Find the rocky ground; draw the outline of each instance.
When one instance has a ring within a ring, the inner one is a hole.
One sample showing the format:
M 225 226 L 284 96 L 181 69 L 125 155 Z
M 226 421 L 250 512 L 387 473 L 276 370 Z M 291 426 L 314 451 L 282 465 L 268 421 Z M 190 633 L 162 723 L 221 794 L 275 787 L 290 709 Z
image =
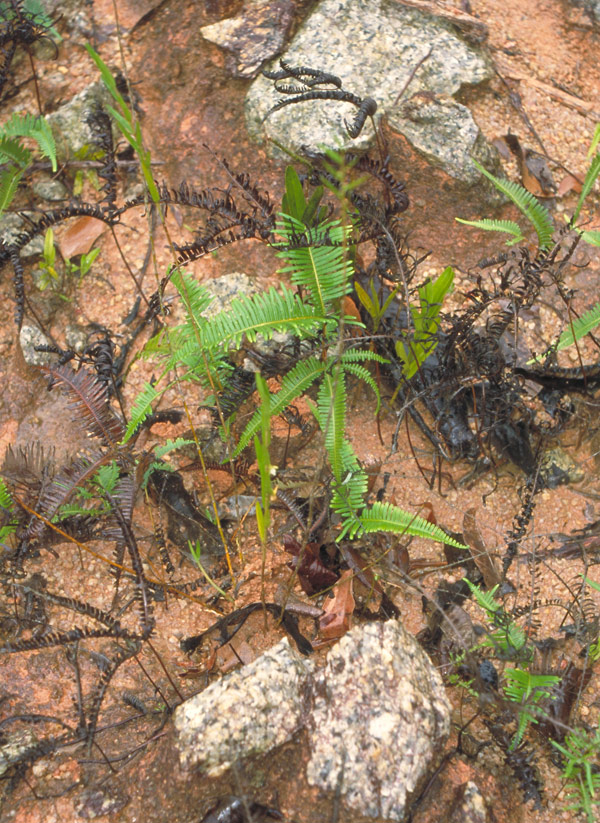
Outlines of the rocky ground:
M 222 472 L 208 472 L 213 496 L 235 509 L 225 522 L 232 572 L 222 557 L 205 561 L 213 582 L 175 591 L 200 576 L 186 551 L 190 522 L 168 533 L 175 569 L 167 576 L 154 538 L 161 509 L 138 493 L 133 520 L 147 578 L 157 580 L 154 635 L 139 649 L 105 638 L 1 656 L 0 717 L 3 821 L 61 821 L 99 817 L 125 821 L 231 821 L 281 819 L 298 823 L 400 819 L 424 821 L 574 821 L 547 731 L 528 733 L 526 750 L 513 766 L 485 723 L 498 711 L 448 681 L 450 666 L 437 649 L 432 666 L 414 638 L 429 624 L 421 604 L 441 583 L 462 578 L 439 543 L 423 540 L 366 547 L 392 558 L 374 565 L 379 587 L 372 602 L 372 577 L 346 558 L 335 572 L 340 631 L 327 632 L 319 617 L 327 599 L 309 599 L 291 575 L 282 535 L 295 526 L 286 509 L 276 510 L 264 570 L 254 516 L 239 517 L 232 495 L 255 496 L 256 487 L 232 484 Z M 126 79 L 157 181 L 225 190 L 231 181 L 221 157 L 279 203 L 284 190 L 285 148 L 301 156 L 326 145 L 383 153 L 411 199 L 401 223 L 413 255 L 429 254 L 417 271 L 422 281 L 453 265 L 456 288 L 445 309 L 460 313 L 481 272 L 475 264 L 502 251 L 502 238 L 455 223 L 487 216 L 524 221 L 496 193 L 470 163 L 472 157 L 544 198 L 558 228 L 573 211 L 588 163 L 585 156 L 600 116 L 599 3 L 525 0 L 448 2 L 429 0 L 207 0 L 202 4 L 180 0 L 47 0 L 61 42 L 40 41 L 31 47 L 42 111 L 54 125 L 61 163 L 57 175 L 38 163 L 3 220 L 2 233 L 27 228 L 19 213 L 35 218 L 78 197 L 97 203 L 101 183 L 85 149 L 92 139 L 85 113 L 98 101 L 111 102 L 83 45 L 88 41 Z M 132 308 L 141 294 L 140 318 L 172 259 L 171 244 L 194 239 L 193 214 L 173 206 L 163 227 L 138 208 L 128 211 L 114 232 L 98 221 L 78 218 L 56 225 L 57 279 L 41 266 L 44 233 L 24 252 L 26 307 L 20 335 L 14 324 L 15 290 L 8 265 L 0 283 L 1 452 L 40 441 L 59 465 L 90 444 L 63 394 L 48 387 L 39 365 L 56 363 L 56 355 L 34 350 L 40 341 L 81 351 L 100 327 L 111 329 L 118 352 L 131 334 Z M 514 605 L 535 604 L 535 638 L 555 638 L 539 651 L 539 671 L 562 675 L 581 664 L 582 637 L 564 639 L 565 607 L 576 600 L 583 571 L 597 581 L 598 464 L 597 403 L 591 390 L 572 396 L 575 411 L 565 428 L 544 445 L 564 467 L 563 483 L 541 490 L 510 578 L 517 591 Z M 386 500 L 435 521 L 500 560 L 522 504 L 526 475 L 496 453 L 495 466 L 467 487 L 458 482 L 473 467 L 465 461 L 446 462 L 432 483 L 433 447 L 415 424 L 403 429 L 392 454 L 397 418 L 388 386 L 378 422 L 370 395 L 359 387 L 350 394 L 348 434 L 363 464 L 379 465 L 375 491 L 385 485 Z M 133 586 L 125 583 L 117 599 L 109 565 L 114 543 L 82 540 L 43 547 L 27 559 L 23 574 L 29 593 L 4 572 L 0 630 L 4 646 L 91 624 L 90 615 L 43 597 L 45 591 L 109 611 L 133 632 L 139 629 Z M 342 78 L 345 90 L 377 100 L 377 143 L 369 122 L 356 140 L 349 139 L 343 120 L 352 122 L 357 108 L 343 101 L 310 101 L 264 115 L 279 98 L 260 70 L 277 68 L 281 53 L 293 65 L 317 66 Z M 273 248 L 249 239 L 206 255 L 186 267 L 200 281 L 224 295 L 263 290 L 281 281 Z M 290 586 L 303 604 L 319 611 L 299 617 L 300 631 L 317 649 L 308 657 L 297 654 L 294 634 L 257 608 L 229 644 L 213 631 L 191 656 L 181 651 L 181 640 L 207 630 L 222 616 L 261 600 L 287 600 Z M 191 417 L 178 424 L 160 423 L 136 442 L 136 455 L 210 422 L 193 385 L 167 393 L 163 407 L 187 405 Z M 562 283 L 578 312 L 597 303 L 600 253 L 580 243 Z M 551 292 L 521 317 L 528 350 L 542 351 L 568 323 L 564 304 Z M 1 120 L 18 111 L 39 111 L 30 58 L 20 46 L 10 69 Z M 568 726 L 593 729 L 599 724 L 600 682 L 596 671 L 578 683 Z M 121 395 L 125 413 L 159 367 L 134 356 L 151 334 L 145 327 L 127 358 Z M 194 506 L 211 504 L 194 448 L 174 459 Z M 139 169 L 119 137 L 119 203 L 143 192 Z M 313 482 L 324 452 L 315 438 L 293 456 L 298 490 Z M 93 747 L 79 741 L 103 684 L 107 684 Z M 96 245 L 100 254 L 80 281 L 63 263 Z M 382 587 L 401 616 L 400 623 L 369 621 L 364 613 L 379 610 Z M 586 547 L 556 557 L 559 536 L 589 527 Z M 597 192 L 589 198 L 581 219 L 589 229 L 600 229 Z M 276 422 L 272 453 L 282 455 L 289 426 Z M 597 629 L 598 592 L 587 592 L 588 622 Z M 161 322 L 170 328 L 182 319 L 182 307 L 167 293 L 173 312 Z M 105 664 L 123 651 L 130 657 L 109 680 Z M 597 363 L 596 347 L 588 339 L 580 345 L 584 362 Z M 230 794 L 242 800 L 211 815 L 208 810 Z M 548 158 L 534 176 L 525 161 L 537 153 Z M 506 134 L 516 135 L 524 153 L 520 159 L 507 147 Z M 561 366 L 579 364 L 575 349 L 562 353 Z M 481 609 L 466 607 L 473 621 L 482 621 Z

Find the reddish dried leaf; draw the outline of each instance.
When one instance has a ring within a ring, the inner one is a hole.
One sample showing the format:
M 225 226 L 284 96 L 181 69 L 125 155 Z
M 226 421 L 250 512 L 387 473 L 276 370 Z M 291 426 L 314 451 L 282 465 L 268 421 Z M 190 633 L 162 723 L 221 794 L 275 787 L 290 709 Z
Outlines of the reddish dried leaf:
M 308 543 L 303 552 L 300 543 L 290 535 L 283 535 L 284 549 L 295 557 L 290 563 L 291 567 L 297 570 L 298 579 L 304 592 L 309 595 L 313 595 L 333 585 L 339 577 L 324 565 L 319 556 L 319 543 Z
M 342 308 L 345 316 L 349 316 L 353 318 L 359 322 L 362 322 L 360 313 L 356 305 L 352 299 L 348 296 L 344 296 L 342 303 Z
M 94 242 L 107 227 L 104 223 L 96 218 L 84 216 L 72 222 L 63 235 L 59 243 L 60 250 L 62 255 L 65 260 L 73 258 L 75 256 L 87 253 L 92 247 Z
M 383 591 L 381 587 L 368 564 L 364 561 L 358 551 L 347 546 L 342 543 L 339 547 L 342 555 L 344 559 L 351 569 L 356 575 L 362 584 L 368 589 L 382 593 Z
M 362 467 L 366 474 L 368 479 L 367 495 L 370 495 L 373 491 L 377 480 L 379 476 L 382 463 L 381 459 L 376 459 L 372 458 L 363 462 Z
M 421 509 L 420 516 L 426 520 L 434 525 L 437 525 L 437 520 L 432 503 L 428 501 L 421 503 Z
M 582 185 L 581 181 L 572 175 L 567 173 L 562 179 L 559 184 L 556 196 L 561 197 L 572 191 L 578 193 L 581 191 Z
M 301 544 L 290 534 L 283 534 L 283 540 L 284 550 L 289 553 L 296 557 L 300 555 L 301 549 Z
M 523 186 L 537 197 L 552 197 L 556 192 L 556 186 L 545 156 L 531 149 L 522 146 L 517 136 L 513 134 L 508 134 L 503 138 L 511 151 L 518 159 L 521 173 Z
M 346 570 L 342 574 L 340 579 L 333 591 L 333 597 L 327 598 L 324 604 L 324 612 L 319 622 L 320 630 L 324 639 L 331 639 L 341 637 L 350 629 L 350 620 L 355 607 L 355 603 L 352 590 L 354 572 Z

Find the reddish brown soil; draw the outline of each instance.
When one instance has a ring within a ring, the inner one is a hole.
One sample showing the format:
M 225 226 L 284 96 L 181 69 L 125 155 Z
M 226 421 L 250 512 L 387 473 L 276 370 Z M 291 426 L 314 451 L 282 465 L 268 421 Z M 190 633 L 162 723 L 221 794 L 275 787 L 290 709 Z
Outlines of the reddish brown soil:
M 219 781 L 179 773 L 169 719 L 159 708 L 196 693 L 228 668 L 231 658 L 220 656 L 209 674 L 205 672 L 217 639 L 191 662 L 179 649 L 179 639 L 206 629 L 231 604 L 224 600 L 207 609 L 213 591 L 208 584 L 186 599 L 169 598 L 156 606 L 157 629 L 152 643 L 169 673 L 168 678 L 147 646 L 138 658 L 161 691 L 160 697 L 134 660 L 122 667 L 111 683 L 100 719 L 99 747 L 64 749 L 39 761 L 4 799 L 2 819 L 25 823 L 76 820 L 84 787 L 100 785 L 116 801 L 111 819 L 125 821 L 199 821 L 216 797 L 233 792 L 279 807 L 296 823 L 332 820 L 332 802 L 307 786 L 302 776 L 307 754 L 303 739 Z M 235 169 L 245 171 L 278 201 L 282 193 L 283 169 L 247 140 L 242 107 L 248 82 L 230 77 L 223 52 L 200 37 L 199 27 L 237 12 L 241 2 L 119 0 L 124 67 L 139 99 L 144 135 L 157 165 L 156 176 L 175 185 L 184 179 L 200 187 L 227 183 L 206 143 Z M 522 104 L 551 158 L 581 177 L 586 167 L 585 153 L 599 113 L 598 31 L 565 0 L 471 0 L 471 10 L 489 26 L 489 42 L 497 69 L 521 96 Z M 388 499 L 413 512 L 430 503 L 440 525 L 461 532 L 464 511 L 474 506 L 487 548 L 502 551 L 519 505 L 523 476 L 504 464 L 467 490 L 454 484 L 470 466 L 445 466 L 441 489 L 429 487 L 416 465 L 432 466 L 432 447 L 417 430 L 401 434 L 397 455 L 389 455 L 395 417 L 382 415 L 380 441 L 370 398 L 359 389 L 351 402 L 349 434 L 361 460 L 383 460 L 382 472 L 389 472 Z M 453 264 L 457 269 L 456 307 L 473 281 L 472 268 L 480 258 L 500 251 L 499 239 L 455 224 L 455 215 L 476 220 L 486 209 L 472 191 L 467 197 L 453 181 L 421 162 L 405 141 L 385 128 L 394 173 L 406 182 L 412 205 L 405 218 L 413 250 L 433 250 L 422 271 L 423 278 Z M 451 758 L 415 814 L 415 823 L 443 821 L 457 786 L 472 778 L 487 798 L 495 820 L 549 822 L 574 819 L 566 812 L 559 772 L 550 761 L 548 745 L 531 736 L 547 793 L 541 813 L 523 804 L 519 788 L 496 751 L 485 749 L 477 759 Z M 74 426 L 36 372 L 23 364 L 14 336 L 12 282 L 6 276 L 0 285 L 0 370 L 4 389 L 0 405 L 0 448 L 37 437 L 65 453 L 66 440 L 73 450 Z M 109 235 L 104 233 L 99 261 L 81 286 L 65 288 L 68 303 L 52 293 L 30 294 L 33 306 L 61 344 L 66 324 L 98 322 L 125 333 L 121 321 L 133 304 L 137 292 Z M 521 552 L 550 548 L 549 534 L 572 531 L 598 519 L 597 442 L 585 435 L 595 427 L 596 406 L 581 399 L 576 420 L 560 439 L 585 472 L 583 482 L 540 493 L 532 523 L 533 536 L 522 543 Z M 61 648 L 2 658 L 2 715 L 38 713 L 76 725 L 74 672 Z M 65 542 L 55 558 L 44 551 L 27 569 L 45 575 L 48 589 L 109 609 L 114 593 L 106 562 Z M 539 149 L 500 79 L 463 95 L 489 140 L 512 131 L 528 146 Z M 201 281 L 242 270 L 264 287 L 278 281 L 274 252 L 253 242 L 219 251 L 189 267 Z M 80 43 L 68 38 L 61 44 L 57 61 L 37 63 L 42 93 L 65 100 L 97 76 Z M 232 537 L 236 608 L 260 599 L 261 549 L 252 521 L 248 518 Z M 419 586 L 430 594 L 439 582 L 438 572 L 419 571 L 411 588 L 385 566 L 380 571 L 402 613 L 402 621 L 415 634 L 424 627 Z M 545 558 L 536 580 L 540 598 L 569 598 L 568 588 L 585 567 L 578 559 Z M 578 290 L 576 305 L 587 307 L 597 301 L 600 254 L 582 251 L 566 285 Z M 143 266 L 148 234 L 144 215 L 130 213 L 118 233 L 123 252 L 136 272 Z M 109 35 L 99 48 L 108 65 L 121 65 L 113 1 L 93 0 L 94 19 Z M 255 657 L 282 637 L 281 630 L 254 613 L 238 637 Z M 265 585 L 268 599 L 291 575 L 278 538 L 268 546 Z M 600 684 L 595 673 L 570 722 L 598 723 Z M 151 295 L 170 258 L 165 234 L 155 231 L 155 261 L 145 274 L 144 291 Z M 555 311 L 543 309 L 531 319 L 531 334 L 551 340 L 564 324 Z M 131 691 L 157 712 L 120 727 L 111 726 L 136 712 L 122 704 L 123 691 Z M 129 371 L 124 394 L 129 405 L 152 372 L 138 360 Z M 414 540 L 409 549 L 411 561 L 443 561 L 440 544 Z M 141 498 L 134 518 L 145 552 L 152 529 L 151 513 Z M 451 689 L 456 728 L 472 717 L 478 707 Z M 542 609 L 541 637 L 557 630 L 563 613 Z M 525 594 L 531 589 L 527 564 L 514 565 L 513 581 Z M 189 427 L 156 427 L 146 448 Z M 73 615 L 50 611 L 55 630 L 72 628 Z M 82 666 L 84 693 L 97 678 L 97 670 L 88 659 Z M 183 560 L 175 579 L 188 582 L 199 575 L 192 565 Z M 556 202 L 556 215 L 572 210 L 577 196 L 572 192 Z M 20 108 L 36 110 L 30 83 L 18 98 Z M 321 456 L 313 449 L 297 456 L 298 464 L 315 467 Z M 600 228 L 598 197 L 590 199 L 590 227 Z M 200 472 L 186 474 L 186 482 L 207 496 Z M 217 496 L 227 491 L 228 482 L 219 473 L 210 476 Z M 202 400 L 199 393 L 186 389 L 185 402 L 194 411 Z M 161 576 L 159 557 L 147 556 L 149 575 Z M 468 730 L 479 741 L 486 739 L 486 729 L 475 721 Z M 58 725 L 33 726 L 34 734 L 62 733 Z M 275 536 L 282 531 L 287 514 L 278 512 L 272 529 Z M 212 570 L 220 585 L 228 584 L 225 566 Z M 185 232 L 171 215 L 168 227 L 179 238 Z M 108 558 L 113 547 L 94 544 L 93 549 Z M 29 68 L 23 59 L 16 71 L 25 80 Z M 301 629 L 312 638 L 313 622 L 303 621 Z M 361 817 L 346 812 L 339 820 L 361 822 Z M 556 657 L 557 662 L 576 653 L 569 647 Z M 553 164 L 558 182 L 567 173 Z M 298 2 L 298 20 L 309 4 Z M 508 163 L 507 170 L 516 179 L 516 167 Z M 454 731 L 447 751 L 457 744 Z M 516 218 L 508 207 L 502 217 Z M 169 324 L 180 318 L 176 307 Z

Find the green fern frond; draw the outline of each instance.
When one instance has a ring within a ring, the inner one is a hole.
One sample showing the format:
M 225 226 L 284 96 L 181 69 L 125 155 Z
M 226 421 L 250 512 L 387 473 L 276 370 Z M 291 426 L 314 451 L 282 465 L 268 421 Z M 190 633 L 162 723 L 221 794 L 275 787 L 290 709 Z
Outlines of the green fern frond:
M 202 313 L 209 307 L 214 298 L 206 288 L 199 283 L 192 275 L 177 270 L 171 274 L 171 280 L 182 298 L 188 317 L 195 319 L 201 318 Z
M 326 367 L 317 357 L 311 357 L 306 360 L 300 362 L 283 377 L 279 393 L 270 396 L 270 413 L 271 417 L 278 415 L 297 398 L 303 394 L 323 373 Z M 262 414 L 260 408 L 254 414 L 243 433 L 233 455 L 236 458 L 261 428 Z
M 42 117 L 36 117 L 27 113 L 14 113 L 11 119 L 0 128 L 0 133 L 12 137 L 20 137 L 33 138 L 37 143 L 41 154 L 46 157 L 51 161 L 53 173 L 57 171 L 56 147 L 52 131 L 47 121 Z
M 228 343 L 238 346 L 244 337 L 253 342 L 259 333 L 266 339 L 270 339 L 274 332 L 290 332 L 301 338 L 311 336 L 327 322 L 326 315 L 305 302 L 290 290 L 283 287 L 280 293 L 273 288 L 265 294 L 258 294 L 234 300 L 230 310 L 214 317 L 202 330 L 202 345 L 208 348 L 218 348 Z
M 163 394 L 167 387 L 161 389 L 157 389 L 149 383 L 145 382 L 144 387 L 137 397 L 130 413 L 130 418 L 122 443 L 126 443 L 142 423 L 152 412 L 152 404 Z
M 582 239 L 589 244 L 600 248 L 600 231 L 582 231 L 581 234 Z
M 373 391 L 376 397 L 376 407 L 374 411 L 375 417 L 378 413 L 381 406 L 379 389 L 375 381 L 367 368 L 361 365 L 352 363 L 348 363 L 344 365 L 344 370 L 354 375 L 369 385 Z
M 458 218 L 454 218 L 457 222 L 487 231 L 494 231 L 507 233 L 513 235 L 513 239 L 507 241 L 506 245 L 510 246 L 522 241 L 525 239 L 519 226 L 514 221 L 506 220 L 500 220 L 484 219 L 476 221 L 471 221 Z
M 11 203 L 16 193 L 18 186 L 24 171 L 13 166 L 4 171 L 0 177 L 0 216 Z
M 19 140 L 4 134 L 0 138 L 0 160 L 3 162 L 10 161 L 23 170 L 28 166 L 32 158 L 32 154 Z
M 600 144 L 600 123 L 596 125 L 590 146 L 588 150 L 587 157 L 588 159 L 591 158 L 594 153 L 597 149 Z
M 104 493 L 112 494 L 119 479 L 120 467 L 116 460 L 112 460 L 109 464 L 100 467 L 93 478 L 93 483 L 99 487 Z
M 555 697 L 550 690 L 560 682 L 560 677 L 552 675 L 536 675 L 527 670 L 507 668 L 504 672 L 506 680 L 504 691 L 508 699 L 522 706 L 518 712 L 518 728 L 510 747 L 513 752 L 521 744 L 525 731 L 529 725 L 538 723 L 537 716 L 540 712 L 536 705 L 540 700 Z
M 194 445 L 195 441 L 181 437 L 177 437 L 175 440 L 169 439 L 162 445 L 155 448 L 154 453 L 157 459 L 160 459 L 171 452 L 189 445 Z
M 355 452 L 348 440 L 344 438 L 340 451 L 343 470 L 343 476 L 334 485 L 333 494 L 330 506 L 342 519 L 342 529 L 335 542 L 338 542 L 347 536 L 352 539 L 357 534 L 363 531 L 359 513 L 364 509 L 365 501 L 368 490 L 368 478 L 365 471 L 361 467 Z
M 2 478 L 0 476 L 0 508 L 7 510 L 12 511 L 14 504 L 10 493 Z
M 560 351 L 568 347 L 586 335 L 595 330 L 600 323 L 600 302 L 584 313 L 581 317 L 574 319 L 570 327 L 564 330 L 560 337 L 556 347 L 556 351 Z
M 564 350 L 583 337 L 596 329 L 600 324 L 600 302 L 593 307 L 578 318 L 574 319 L 569 327 L 563 331 L 557 343 L 551 348 L 556 352 Z M 543 354 L 528 361 L 528 364 L 543 361 Z
M 16 530 L 18 522 L 12 515 L 14 508 L 14 504 L 10 492 L 1 477 L 0 479 L 0 509 L 2 513 L 3 524 L 0 528 L 0 542 L 5 539 Z
M 287 248 L 277 254 L 290 264 L 281 269 L 281 273 L 290 273 L 292 284 L 308 290 L 313 304 L 321 315 L 326 315 L 329 305 L 351 291 L 352 262 L 344 247 L 351 227 L 342 227 L 338 221 L 331 221 L 314 228 L 307 228 L 303 223 L 288 215 L 283 216 L 292 223 L 298 236 L 302 237 L 306 244 L 299 247 Z M 289 241 L 290 233 L 288 223 L 278 223 L 278 232 Z
M 341 482 L 344 465 L 344 457 L 342 450 L 344 442 L 346 418 L 346 393 L 344 375 L 342 370 L 338 369 L 335 375 L 329 374 L 325 375 L 318 392 L 318 411 L 317 418 L 324 435 L 325 446 L 327 450 L 332 471 L 337 482 Z
M 431 539 L 448 544 L 457 548 L 468 548 L 447 535 L 441 528 L 419 516 L 413 515 L 389 503 L 376 502 L 370 507 L 361 512 L 360 519 L 362 527 L 366 533 L 381 531 L 403 534 Z
M 540 249 L 544 250 L 550 247 L 554 229 L 551 217 L 546 208 L 525 188 L 513 182 L 497 178 L 475 160 L 472 160 L 475 166 L 495 187 L 509 198 L 532 224 L 536 232 Z
M 600 799 L 594 799 L 600 795 L 600 774 L 594 773 L 594 768 L 600 757 L 600 725 L 594 733 L 580 729 L 573 730 L 567 734 L 563 745 L 551 740 L 552 744 L 564 757 L 563 779 L 567 781 L 567 799 L 573 802 L 566 808 L 578 812 L 583 811 L 586 815 L 588 823 L 594 823 L 597 819 L 594 807 L 600 806 Z
M 463 578 L 463 581 L 466 582 L 469 587 L 479 606 L 485 610 L 491 618 L 492 616 L 502 608 L 500 603 L 495 600 L 494 596 L 499 587 L 498 585 L 494 586 L 490 591 L 483 591 L 480 587 L 474 584 L 467 578 Z
M 285 254 L 285 258 L 289 261 L 289 265 L 279 270 L 283 273 L 289 273 L 293 284 L 307 289 L 316 308 L 319 313 L 326 315 L 331 304 L 339 300 L 351 291 L 351 279 L 353 272 L 352 261 L 348 258 L 344 260 L 343 247 L 333 246 L 309 246 L 289 250 Z
M 348 349 L 341 354 L 340 359 L 341 363 L 355 363 L 367 361 L 384 364 L 389 362 L 386 358 L 372 351 L 363 349 Z
M 587 171 L 586 175 L 574 214 L 570 221 L 571 225 L 574 225 L 578 218 L 585 200 L 591 191 L 600 172 L 600 153 L 597 153 L 591 163 Z

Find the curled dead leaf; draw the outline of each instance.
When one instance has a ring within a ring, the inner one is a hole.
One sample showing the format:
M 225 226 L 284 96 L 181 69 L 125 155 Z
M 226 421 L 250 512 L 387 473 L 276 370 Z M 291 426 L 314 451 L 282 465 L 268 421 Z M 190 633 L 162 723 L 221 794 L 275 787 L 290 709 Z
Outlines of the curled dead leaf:
M 531 149 L 522 146 L 517 136 L 513 134 L 506 134 L 504 139 L 509 148 L 518 160 L 523 186 L 537 197 L 553 197 L 556 193 L 556 186 L 545 156 Z
M 289 565 L 297 571 L 298 579 L 304 592 L 310 596 L 319 592 L 333 585 L 338 579 L 337 574 L 326 567 L 320 558 L 319 553 L 320 546 L 316 543 L 308 543 L 303 549 L 299 542 L 291 535 L 284 535 L 283 539 L 285 551 L 295 556 Z
M 323 638 L 330 639 L 341 637 L 350 629 L 351 616 L 355 607 L 355 601 L 353 595 L 353 579 L 354 575 L 351 570 L 347 570 L 342 573 L 339 581 L 333 589 L 333 597 L 327 598 L 323 605 L 324 612 L 319 621 L 320 632 Z
M 103 232 L 107 226 L 101 221 L 92 217 L 84 216 L 72 222 L 62 236 L 59 242 L 60 251 L 65 261 L 78 255 L 85 254 L 90 251 L 95 241 Z

